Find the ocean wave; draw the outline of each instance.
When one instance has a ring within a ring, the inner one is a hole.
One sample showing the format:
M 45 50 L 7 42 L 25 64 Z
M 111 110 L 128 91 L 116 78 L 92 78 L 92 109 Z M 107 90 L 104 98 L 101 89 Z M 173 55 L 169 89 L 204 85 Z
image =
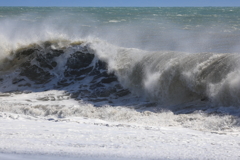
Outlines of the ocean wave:
M 65 14 L 51 12 L 48 16 L 44 14 L 22 15 L 17 14 L 13 17 L 7 16 L 1 19 L 0 33 L 0 117 L 5 118 L 14 113 L 20 118 L 25 115 L 30 119 L 39 118 L 64 120 L 64 118 L 81 117 L 138 124 L 148 126 L 181 126 L 200 130 L 229 131 L 239 130 L 240 103 L 239 72 L 239 54 L 233 53 L 239 50 L 237 29 L 231 30 L 238 23 L 234 19 L 224 22 L 225 26 L 218 28 L 222 23 L 216 23 L 210 19 L 205 23 L 195 23 L 204 16 L 192 15 L 191 22 L 182 20 L 186 16 L 178 16 L 174 13 L 168 16 L 169 12 L 165 12 L 167 17 L 166 21 L 161 18 L 165 17 L 160 12 L 152 11 L 162 16 L 156 16 L 152 14 L 146 15 L 144 11 L 149 9 L 143 9 L 144 15 L 139 17 L 132 14 L 125 17 L 120 16 L 104 17 L 95 12 L 95 16 L 91 15 L 93 11 L 89 8 L 89 14 L 82 14 L 83 7 L 72 14 Z M 118 20 L 118 23 L 110 23 L 111 20 Z M 26 21 L 22 19 L 33 19 L 37 21 Z M 214 17 L 209 14 L 209 18 Z M 231 32 L 222 32 L 226 30 Z
M 215 107 L 224 106 L 239 106 L 240 89 L 238 85 L 240 80 L 238 60 L 240 59 L 238 54 L 227 54 L 203 53 L 193 54 L 169 51 L 149 52 L 131 48 L 124 48 L 115 46 L 101 40 L 93 41 L 52 40 L 35 43 L 20 47 L 10 53 L 8 57 L 1 60 L 1 72 L 0 76 L 1 84 L 1 92 L 9 92 L 21 90 L 30 90 L 35 91 L 56 89 L 69 91 L 74 98 L 97 102 L 104 101 L 109 103 L 113 103 L 113 99 L 129 95 L 140 97 L 151 102 L 159 104 L 165 108 L 180 109 L 192 102 L 204 102 L 203 109 L 207 106 Z

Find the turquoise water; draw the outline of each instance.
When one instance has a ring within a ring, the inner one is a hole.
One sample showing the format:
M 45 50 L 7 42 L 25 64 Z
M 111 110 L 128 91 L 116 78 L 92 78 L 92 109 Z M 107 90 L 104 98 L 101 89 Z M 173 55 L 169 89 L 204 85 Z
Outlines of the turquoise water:
M 223 53 L 238 52 L 240 29 L 240 7 L 208 7 L 200 8 L 196 7 L 152 8 L 123 8 L 119 7 L 115 8 L 95 8 L 87 7 L 83 8 L 79 7 L 29 7 L 0 7 L 0 20 L 2 24 L 0 32 L 5 32 L 6 28 L 9 28 L 10 23 L 14 23 L 10 28 L 14 26 L 14 31 L 19 30 L 24 33 L 23 28 L 36 28 L 36 25 L 55 29 L 62 33 L 83 38 L 89 36 L 95 36 L 121 46 L 139 48 L 147 50 L 169 50 L 193 52 L 219 52 Z M 38 30 L 39 34 L 46 31 Z

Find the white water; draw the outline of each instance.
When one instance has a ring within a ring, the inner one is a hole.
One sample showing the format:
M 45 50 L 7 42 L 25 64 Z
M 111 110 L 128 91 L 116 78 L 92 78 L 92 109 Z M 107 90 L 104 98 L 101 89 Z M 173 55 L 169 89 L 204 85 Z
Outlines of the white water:
M 211 132 L 196 131 L 179 127 L 166 127 L 146 126 L 129 124 L 124 124 L 117 122 L 112 123 L 107 121 L 83 118 L 63 118 L 59 119 L 53 118 L 46 120 L 26 116 L 20 117 L 14 114 L 5 114 L 1 119 L 0 123 L 2 129 L 0 136 L 1 139 L 0 144 L 0 158 L 3 160 L 16 159 L 20 160 L 33 158 L 40 159 L 44 158 L 53 159 L 115 159 L 201 159 L 239 159 L 239 134 L 230 135 L 225 133 L 215 134 L 218 132 Z
M 136 100 L 135 98 L 135 102 L 128 102 L 133 106 L 135 103 L 135 107 L 119 105 L 120 106 L 115 106 L 105 105 L 101 107 L 96 107 L 92 104 L 87 102 L 79 101 L 74 100 L 69 98 L 64 92 L 60 91 L 56 91 L 52 90 L 54 91 L 38 92 L 37 93 L 17 94 L 13 93 L 7 96 L 2 95 L 1 100 L 1 117 L 5 117 L 9 114 L 4 113 L 13 113 L 17 114 L 13 119 L 18 119 L 25 115 L 29 116 L 30 119 L 47 119 L 51 118 L 61 120 L 62 118 L 66 118 L 70 119 L 76 117 L 83 117 L 93 119 L 99 119 L 126 124 L 133 124 L 146 126 L 165 127 L 173 126 L 178 127 L 184 127 L 204 131 L 210 131 L 220 133 L 237 134 L 239 131 L 239 120 L 234 117 L 230 115 L 220 116 L 222 115 L 209 115 L 203 112 L 199 112 L 197 111 L 191 114 L 179 114 L 177 115 L 170 111 L 161 110 L 160 106 L 155 106 L 146 108 L 146 105 L 137 103 L 141 102 Z M 120 101 L 128 101 L 128 98 L 124 98 Z M 137 108 L 136 107 L 143 108 L 137 110 L 132 108 Z M 224 110 L 224 108 L 219 108 L 219 111 Z M 200 107 L 202 102 L 199 102 Z M 195 101 L 195 107 L 197 107 Z

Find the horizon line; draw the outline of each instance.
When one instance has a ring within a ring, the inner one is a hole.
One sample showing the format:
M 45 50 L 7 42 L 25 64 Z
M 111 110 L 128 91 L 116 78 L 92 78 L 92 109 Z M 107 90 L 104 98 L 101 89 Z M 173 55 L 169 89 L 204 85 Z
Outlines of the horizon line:
M 155 7 L 155 8 L 168 7 L 240 7 L 240 4 L 239 6 L 23 6 L 19 5 L 19 6 L 2 5 L 2 6 L 0 4 L 0 7 L 99 7 L 99 8 L 104 7 L 114 8 L 121 7 L 127 7 L 125 8 L 130 7 L 134 7 L 138 8 L 136 7 L 141 8 L 146 7 L 150 7 L 154 8 Z

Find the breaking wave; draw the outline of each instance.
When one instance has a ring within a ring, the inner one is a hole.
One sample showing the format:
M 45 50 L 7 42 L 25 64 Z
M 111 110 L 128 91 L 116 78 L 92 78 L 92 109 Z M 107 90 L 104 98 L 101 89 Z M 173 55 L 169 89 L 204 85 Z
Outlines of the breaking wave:
M 1 64 L 1 73 L 0 78 L 1 82 L 1 92 L 7 92 L 23 90 L 29 90 L 33 91 L 57 89 L 70 91 L 73 98 L 91 101 L 105 101 L 112 102 L 112 99 L 116 99 L 130 94 L 155 103 L 166 108 L 176 109 L 186 104 L 199 101 L 204 103 L 204 107 L 208 106 L 215 107 L 223 106 L 226 107 L 233 106 L 238 107 L 240 103 L 240 89 L 239 62 L 240 58 L 239 54 L 228 53 L 224 54 L 210 53 L 203 53 L 193 54 L 169 51 L 149 52 L 131 48 L 124 48 L 115 46 L 101 40 L 89 41 L 53 40 L 30 44 L 11 51 L 10 55 L 2 59 Z

